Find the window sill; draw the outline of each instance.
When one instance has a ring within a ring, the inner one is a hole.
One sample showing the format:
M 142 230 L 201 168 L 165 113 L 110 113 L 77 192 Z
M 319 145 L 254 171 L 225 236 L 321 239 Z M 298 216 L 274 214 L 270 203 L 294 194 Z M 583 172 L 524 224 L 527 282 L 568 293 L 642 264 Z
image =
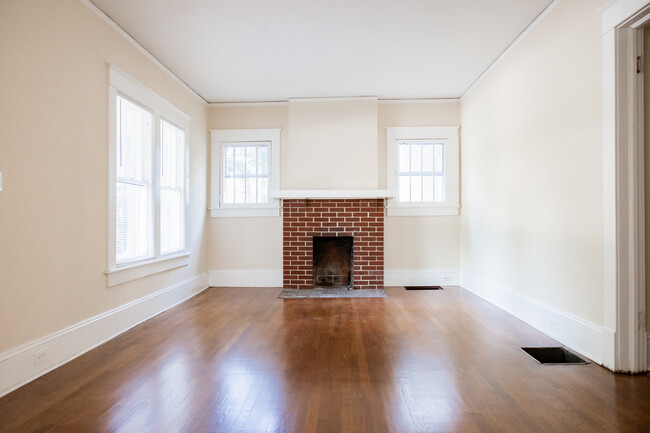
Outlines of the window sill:
M 219 217 L 280 217 L 280 208 L 276 207 L 272 208 L 230 208 L 226 209 L 222 208 L 214 208 L 210 209 L 210 214 L 212 218 Z
M 455 216 L 459 215 L 459 207 L 455 206 L 456 207 L 387 207 L 387 216 Z
M 118 267 L 105 271 L 107 279 L 107 287 L 111 287 L 140 278 L 169 270 L 188 265 L 191 252 L 183 252 L 174 255 L 146 261 L 130 265 Z

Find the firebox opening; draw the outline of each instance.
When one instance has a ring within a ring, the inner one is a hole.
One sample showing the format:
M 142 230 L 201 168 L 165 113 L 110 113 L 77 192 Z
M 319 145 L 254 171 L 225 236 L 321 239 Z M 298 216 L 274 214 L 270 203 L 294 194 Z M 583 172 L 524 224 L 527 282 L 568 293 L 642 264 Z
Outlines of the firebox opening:
M 342 288 L 340 287 L 352 288 L 353 284 L 353 237 L 313 237 L 313 287 Z

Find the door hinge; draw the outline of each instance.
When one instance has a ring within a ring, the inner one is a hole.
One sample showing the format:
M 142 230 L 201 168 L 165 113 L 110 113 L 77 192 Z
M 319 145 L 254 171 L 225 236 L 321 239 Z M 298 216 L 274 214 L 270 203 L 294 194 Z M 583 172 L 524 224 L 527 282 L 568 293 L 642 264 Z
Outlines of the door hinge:
M 637 74 L 643 72 L 644 64 L 644 58 L 641 56 L 637 56 L 636 61 L 636 70 Z

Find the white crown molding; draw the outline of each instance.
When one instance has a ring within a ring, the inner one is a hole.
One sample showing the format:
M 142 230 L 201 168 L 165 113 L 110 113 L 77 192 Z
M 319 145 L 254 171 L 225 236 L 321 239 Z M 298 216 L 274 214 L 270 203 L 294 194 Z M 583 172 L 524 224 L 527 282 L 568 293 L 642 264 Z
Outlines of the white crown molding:
M 511 44 L 507 46 L 505 50 L 493 61 L 463 93 L 460 98 L 461 101 L 474 90 L 477 86 L 501 61 L 526 37 L 539 23 L 543 21 L 550 12 L 559 4 L 561 0 L 554 0 L 515 38 Z
M 388 98 L 384 99 L 381 98 L 377 100 L 379 104 L 425 104 L 448 103 L 460 103 L 460 98 L 416 98 L 408 99 L 410 98 L 396 99 L 392 99 Z
M 122 36 L 131 44 L 175 81 L 179 84 L 193 96 L 203 104 L 208 105 L 207 101 L 193 89 L 166 66 L 155 57 L 145 48 L 140 44 L 128 33 L 107 15 L 96 6 L 89 0 L 79 0 L 88 8 L 97 15 Z
M 210 107 L 244 107 L 267 106 L 288 106 L 288 100 L 283 101 L 261 101 L 239 102 L 209 102 L 207 105 Z
M 203 273 L 98 315 L 46 336 L 21 345 L 0 354 L 0 397 L 26 384 L 110 340 L 139 324 L 196 295 L 208 287 L 208 273 Z M 35 366 L 35 352 L 47 349 L 47 359 Z

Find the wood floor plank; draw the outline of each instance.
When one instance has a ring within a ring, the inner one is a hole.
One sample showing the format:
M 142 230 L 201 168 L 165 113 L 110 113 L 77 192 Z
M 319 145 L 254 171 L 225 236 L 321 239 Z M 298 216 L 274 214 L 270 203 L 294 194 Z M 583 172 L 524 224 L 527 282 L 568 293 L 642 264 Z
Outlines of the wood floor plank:
M 460 288 L 450 287 L 443 291 L 406 291 L 402 288 L 387 288 L 388 298 L 309 299 L 277 299 L 280 289 L 213 288 L 131 330 L 0 399 L 0 432 L 156 432 L 320 433 L 499 432 L 650 432 L 650 377 L 616 375 L 596 365 L 568 366 L 542 366 L 520 350 L 521 346 L 558 345 L 552 339 Z

